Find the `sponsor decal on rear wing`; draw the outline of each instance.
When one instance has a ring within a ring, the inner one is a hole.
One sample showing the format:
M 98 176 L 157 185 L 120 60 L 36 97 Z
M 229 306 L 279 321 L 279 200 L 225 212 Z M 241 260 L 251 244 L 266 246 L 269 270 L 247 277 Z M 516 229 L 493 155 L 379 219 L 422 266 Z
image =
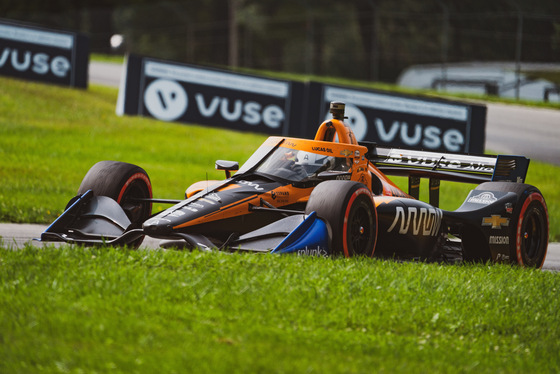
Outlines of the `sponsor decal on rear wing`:
M 480 183 L 486 181 L 507 181 L 520 183 L 524 182 L 529 164 L 529 159 L 522 156 L 498 155 L 499 156 L 444 153 L 390 148 L 376 147 L 375 152 L 369 158 L 378 168 L 386 174 L 397 175 L 411 175 L 463 182 Z

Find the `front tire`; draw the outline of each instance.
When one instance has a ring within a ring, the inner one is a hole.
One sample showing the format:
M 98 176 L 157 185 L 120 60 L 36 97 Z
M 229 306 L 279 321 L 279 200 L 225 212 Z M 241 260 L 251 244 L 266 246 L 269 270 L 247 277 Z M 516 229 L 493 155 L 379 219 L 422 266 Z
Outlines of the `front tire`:
M 131 222 L 133 227 L 141 225 L 146 219 L 150 217 L 152 209 L 152 202 L 146 202 L 134 201 L 133 199 L 138 198 L 145 199 L 152 198 L 152 189 L 150 180 L 145 170 L 138 166 L 128 163 L 113 161 L 100 161 L 90 168 L 83 180 L 78 190 L 79 196 L 88 190 L 92 190 L 95 196 L 106 196 L 111 198 L 117 202 L 122 208 Z M 143 236 L 130 245 L 137 248 L 143 242 Z
M 377 216 L 372 193 L 367 187 L 360 183 L 351 181 L 326 181 L 318 185 L 311 193 L 306 209 L 306 215 L 315 211 L 319 217 L 327 221 L 330 228 L 331 244 L 331 254 L 342 254 L 347 257 L 354 256 L 373 256 L 377 238 Z

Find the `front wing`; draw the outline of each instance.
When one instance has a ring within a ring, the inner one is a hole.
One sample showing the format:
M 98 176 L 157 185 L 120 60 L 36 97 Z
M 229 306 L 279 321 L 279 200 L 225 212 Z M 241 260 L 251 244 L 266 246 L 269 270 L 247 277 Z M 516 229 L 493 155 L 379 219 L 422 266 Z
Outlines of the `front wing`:
M 313 212 L 308 215 L 302 213 L 289 216 L 259 229 L 240 236 L 232 233 L 231 239 L 224 243 L 214 243 L 203 235 L 177 232 L 170 233 L 168 237 L 157 237 L 167 240 L 166 246 L 174 246 L 209 249 L 215 248 L 267 253 L 294 253 L 308 255 L 328 256 L 330 252 L 329 245 L 330 240 L 327 224 Z M 88 245 L 133 245 L 146 234 L 142 228 L 133 226 L 119 204 L 112 199 L 104 196 L 94 196 L 91 190 L 75 198 L 61 216 L 56 220 L 43 232 L 39 241 L 54 241 Z

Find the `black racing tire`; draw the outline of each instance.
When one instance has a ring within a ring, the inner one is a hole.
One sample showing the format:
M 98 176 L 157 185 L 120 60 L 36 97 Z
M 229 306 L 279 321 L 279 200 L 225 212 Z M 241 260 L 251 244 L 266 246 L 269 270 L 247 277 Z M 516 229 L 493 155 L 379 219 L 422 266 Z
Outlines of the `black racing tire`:
M 152 188 L 150 180 L 145 170 L 138 166 L 128 163 L 113 161 L 100 161 L 91 167 L 83 179 L 78 191 L 79 196 L 80 195 L 91 189 L 95 196 L 106 196 L 115 200 L 123 209 L 133 226 L 140 226 L 145 220 L 151 216 L 152 206 L 152 202 L 139 202 L 131 201 L 130 198 L 152 198 Z M 142 237 L 130 245 L 137 248 L 141 243 L 144 237 Z
M 511 222 L 509 226 L 509 239 L 510 262 L 524 267 L 539 268 L 543 266 L 547 252 L 549 231 L 549 223 L 547 207 L 545 200 L 539 189 L 531 185 L 519 183 L 503 182 L 488 182 L 477 186 L 476 190 L 482 190 L 512 192 L 517 195 L 517 201 L 514 207 L 511 217 Z
M 317 215 L 328 223 L 331 240 L 330 246 L 332 255 L 342 254 L 347 257 L 354 256 L 373 256 L 377 239 L 377 215 L 372 193 L 366 186 L 360 183 L 351 181 L 334 180 L 320 183 L 311 193 L 306 208 L 306 214 L 316 211 Z

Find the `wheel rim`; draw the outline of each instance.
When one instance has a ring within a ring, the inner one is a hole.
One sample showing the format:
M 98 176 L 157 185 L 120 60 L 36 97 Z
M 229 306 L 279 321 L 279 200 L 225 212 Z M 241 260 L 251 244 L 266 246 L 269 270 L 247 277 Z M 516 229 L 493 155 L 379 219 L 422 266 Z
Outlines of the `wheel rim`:
M 373 218 L 367 208 L 361 204 L 352 214 L 349 218 L 350 223 L 349 226 L 349 242 L 352 255 L 368 255 L 367 250 L 371 246 L 373 225 Z
M 151 203 L 147 202 L 141 202 L 135 201 L 135 199 L 151 197 L 144 183 L 137 180 L 128 185 L 119 202 L 132 223 L 139 223 L 151 215 Z
M 521 236 L 522 248 L 524 249 L 524 253 L 528 261 L 527 265 L 538 265 L 537 263 L 540 257 L 542 257 L 546 239 L 544 237 L 546 234 L 543 229 L 544 225 L 544 217 L 538 209 L 534 208 L 527 213 L 522 226 L 520 234 Z

